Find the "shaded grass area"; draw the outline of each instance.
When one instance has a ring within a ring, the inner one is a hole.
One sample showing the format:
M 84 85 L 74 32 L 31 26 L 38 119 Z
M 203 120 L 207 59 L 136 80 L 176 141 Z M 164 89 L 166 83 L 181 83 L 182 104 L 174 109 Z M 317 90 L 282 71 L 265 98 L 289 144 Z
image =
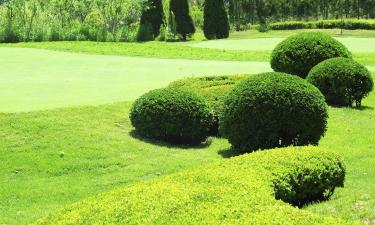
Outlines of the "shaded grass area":
M 13 224 L 27 224 L 55 209 L 103 191 L 195 167 L 221 158 L 230 156 L 229 145 L 225 139 L 213 138 L 210 144 L 192 148 L 172 146 L 150 140 L 143 140 L 132 133 L 132 128 L 128 119 L 130 103 L 116 103 L 116 104 L 93 107 L 85 107 L 16 114 L 0 114 L 0 155 L 2 163 L 0 169 L 0 223 Z M 375 128 L 375 94 L 373 93 L 363 101 L 363 109 L 330 108 L 329 128 L 326 136 L 320 144 L 343 156 L 347 165 L 347 180 L 345 189 L 338 189 L 332 200 L 322 204 L 309 206 L 307 210 L 320 214 L 360 221 L 371 220 L 374 216 L 373 211 L 375 207 L 374 168 L 375 163 L 373 126 Z

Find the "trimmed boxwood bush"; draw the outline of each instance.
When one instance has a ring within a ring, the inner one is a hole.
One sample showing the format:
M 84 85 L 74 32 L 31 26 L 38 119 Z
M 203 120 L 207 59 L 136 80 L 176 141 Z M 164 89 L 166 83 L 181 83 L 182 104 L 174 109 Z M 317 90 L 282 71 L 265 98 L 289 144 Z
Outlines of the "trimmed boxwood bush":
M 230 91 L 231 91 L 235 84 L 239 83 L 242 80 L 250 75 L 229 75 L 231 76 L 222 75 L 220 76 L 197 77 L 183 79 L 173 82 L 168 86 L 173 87 L 182 87 L 190 90 L 204 98 L 212 108 L 214 113 L 214 120 L 212 124 L 212 128 L 210 130 L 210 135 L 219 135 L 219 116 L 222 110 L 224 103 L 225 98 Z
M 292 145 L 299 146 L 312 144 L 317 145 L 320 139 L 325 134 L 328 116 L 327 107 L 324 97 L 317 88 L 306 81 L 298 77 L 283 73 L 274 72 L 255 75 L 248 78 L 236 85 L 226 98 L 223 112 L 220 118 L 220 130 L 223 135 L 227 137 L 233 148 L 241 152 L 251 152 L 260 149 L 268 149 Z
M 184 224 L 280 224 L 297 225 L 328 224 L 332 225 L 355 224 L 355 221 L 345 221 L 335 218 L 312 214 L 305 210 L 301 210 L 283 202 L 296 203 L 301 204 L 305 201 L 319 200 L 323 193 L 331 193 L 337 187 L 344 186 L 345 170 L 342 160 L 339 156 L 324 150 L 312 147 L 301 147 L 297 148 L 289 148 L 255 153 L 220 161 L 191 170 L 121 188 L 89 198 L 57 211 L 51 213 L 46 217 L 39 220 L 35 224 L 149 224 Z
M 351 58 L 351 54 L 345 46 L 327 34 L 319 32 L 304 32 L 299 34 L 294 35 L 279 43 L 272 53 L 271 60 L 271 67 L 277 72 L 283 72 L 299 76 L 305 78 L 313 67 L 324 60 L 331 58 L 340 57 Z
M 137 99 L 133 105 L 130 114 L 130 119 L 137 132 L 144 137 L 152 138 L 176 144 L 198 144 L 206 140 L 213 120 L 213 114 L 211 109 L 207 103 L 199 96 L 187 90 L 180 88 L 165 88 L 151 91 Z
M 342 106 L 352 106 L 355 102 L 357 107 L 361 106 L 362 99 L 366 97 L 372 90 L 374 85 L 371 74 L 367 68 L 354 60 L 345 58 L 332 58 L 334 59 L 329 59 L 319 64 L 312 69 L 308 75 L 307 80 L 318 88 L 324 95 L 326 97 L 326 101 L 330 104 Z

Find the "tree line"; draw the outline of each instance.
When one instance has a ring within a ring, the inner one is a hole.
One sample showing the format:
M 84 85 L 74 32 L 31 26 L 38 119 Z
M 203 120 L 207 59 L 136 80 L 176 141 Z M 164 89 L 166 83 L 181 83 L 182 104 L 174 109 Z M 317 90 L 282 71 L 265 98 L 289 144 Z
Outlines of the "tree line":
M 336 19 L 347 18 L 368 19 L 375 18 L 375 0 L 227 0 L 226 3 L 227 4 L 231 23 L 235 25 L 261 23 L 268 21 L 306 20 Z

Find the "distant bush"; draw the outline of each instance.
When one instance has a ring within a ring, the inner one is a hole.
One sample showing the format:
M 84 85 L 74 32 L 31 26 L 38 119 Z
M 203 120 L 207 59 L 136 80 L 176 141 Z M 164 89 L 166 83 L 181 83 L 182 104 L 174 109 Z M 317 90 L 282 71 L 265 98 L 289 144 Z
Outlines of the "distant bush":
M 190 15 L 189 5 L 188 0 L 170 0 L 170 13 L 173 14 L 175 23 L 175 28 L 177 33 L 182 39 L 183 40 L 188 40 L 186 39 L 191 36 L 196 32 L 195 27 L 192 19 Z
M 351 58 L 351 54 L 345 46 L 327 34 L 319 32 L 302 32 L 304 33 L 297 34 L 290 37 L 278 44 L 272 53 L 271 60 L 271 67 L 278 72 L 283 72 L 299 76 L 305 78 L 313 67 L 319 63 L 329 58 L 342 57 Z
M 298 77 L 282 73 L 265 73 L 252 76 L 244 80 L 234 87 L 225 100 L 224 109 L 220 119 L 220 130 L 223 135 L 228 138 L 234 149 L 241 152 L 251 152 L 260 149 L 269 149 L 277 147 L 310 145 L 317 145 L 320 139 L 325 134 L 328 115 L 327 108 L 324 97 L 317 88 L 310 84 L 306 81 Z
M 170 84 L 170 87 L 181 87 L 186 88 L 199 95 L 203 97 L 210 105 L 214 112 L 214 120 L 212 124 L 213 125 L 210 130 L 210 135 L 219 135 L 219 116 L 222 111 L 224 104 L 224 100 L 227 95 L 237 83 L 249 76 L 250 75 L 233 75 L 231 76 L 214 76 L 193 78 L 189 78 L 176 81 Z
M 137 99 L 133 105 L 130 115 L 130 119 L 132 124 L 140 135 L 147 137 L 165 141 L 176 144 L 198 144 L 206 140 L 213 118 L 212 110 L 202 98 L 191 92 L 181 88 L 165 88 L 151 91 Z
M 220 39 L 227 38 L 229 37 L 229 33 L 230 27 L 227 13 L 224 4 L 223 0 L 206 0 L 204 4 L 204 27 L 203 29 L 205 37 L 210 40 L 211 39 Z
M 160 29 L 163 24 L 164 16 L 164 14 L 162 0 L 148 0 L 147 3 L 147 8 L 143 10 L 142 15 L 140 19 L 140 27 L 145 26 L 150 26 L 151 28 L 152 37 L 157 37 L 160 33 Z
M 140 24 L 137 34 L 137 38 L 136 38 L 138 42 L 142 42 L 155 40 L 154 39 L 153 29 L 151 24 L 146 22 L 147 23 Z
M 213 224 L 270 224 L 309 225 L 315 224 L 324 225 L 351 225 L 356 223 L 352 221 L 346 221 L 336 218 L 313 214 L 308 211 L 299 209 L 276 199 L 280 199 L 298 206 L 312 201 L 325 199 L 331 195 L 336 187 L 343 187 L 345 178 L 345 169 L 342 159 L 335 154 L 312 147 L 288 148 L 250 154 L 225 160 L 187 171 L 121 188 L 89 198 L 52 213 L 36 222 L 37 225 L 48 224 L 178 224 L 184 225 Z
M 329 29 L 342 28 L 348 30 L 354 30 L 358 29 L 369 30 L 375 30 L 375 20 L 363 20 L 351 19 L 347 19 L 343 21 L 339 20 L 331 20 L 309 21 L 294 21 L 276 22 L 269 25 L 270 30 L 287 30 L 308 29 Z
M 358 108 L 361 106 L 362 99 L 368 95 L 372 91 L 374 84 L 371 74 L 366 67 L 351 59 L 343 58 L 333 58 L 320 63 L 311 70 L 307 78 L 308 81 L 320 89 L 320 91 L 326 96 L 326 101 L 330 104 L 342 106 L 352 106 L 354 102 Z

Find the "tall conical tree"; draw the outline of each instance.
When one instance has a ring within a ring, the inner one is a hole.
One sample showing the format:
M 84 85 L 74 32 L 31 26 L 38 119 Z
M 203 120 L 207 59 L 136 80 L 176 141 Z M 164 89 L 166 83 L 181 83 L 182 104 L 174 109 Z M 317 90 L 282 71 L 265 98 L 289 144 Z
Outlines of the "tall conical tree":
M 192 18 L 191 17 L 189 13 L 189 7 L 188 0 L 171 0 L 170 3 L 170 10 L 173 14 L 175 18 L 176 28 L 176 32 L 181 35 L 182 39 L 186 41 L 187 37 L 195 33 L 195 29 Z
M 159 35 L 161 26 L 163 24 L 164 16 L 162 1 L 163 0 L 148 0 L 148 7 L 143 13 L 141 17 L 141 21 L 140 22 L 141 26 L 147 26 L 151 25 L 152 27 L 152 32 L 154 37 L 156 37 Z
M 205 0 L 204 7 L 204 33 L 206 38 L 209 39 L 220 39 L 227 38 L 229 35 L 229 30 L 230 28 L 227 13 L 225 9 L 223 0 Z

